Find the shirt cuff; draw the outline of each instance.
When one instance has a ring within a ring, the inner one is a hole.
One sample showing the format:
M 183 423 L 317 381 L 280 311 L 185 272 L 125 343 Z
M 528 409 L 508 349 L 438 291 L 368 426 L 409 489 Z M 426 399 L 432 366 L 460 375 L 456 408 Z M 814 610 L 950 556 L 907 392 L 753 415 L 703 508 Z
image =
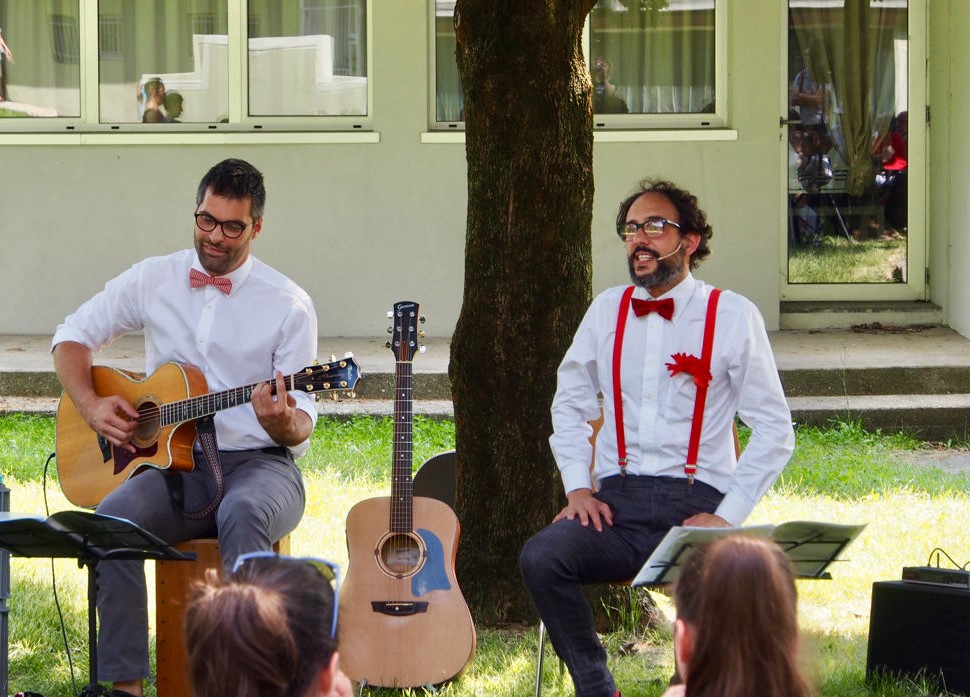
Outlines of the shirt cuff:
M 565 466 L 560 468 L 560 472 L 566 494 L 578 489 L 587 488 L 592 490 L 592 484 L 589 467 L 579 464 Z
M 716 510 L 715 514 L 726 520 L 734 527 L 740 527 L 750 514 L 755 505 L 749 498 L 740 493 L 728 491 L 721 503 Z

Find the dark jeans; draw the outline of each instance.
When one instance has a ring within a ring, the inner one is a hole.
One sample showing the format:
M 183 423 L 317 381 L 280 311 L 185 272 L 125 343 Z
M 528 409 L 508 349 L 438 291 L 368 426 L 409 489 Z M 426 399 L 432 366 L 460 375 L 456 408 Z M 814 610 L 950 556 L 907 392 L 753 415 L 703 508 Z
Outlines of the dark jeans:
M 581 585 L 627 581 L 633 578 L 670 528 L 697 513 L 715 511 L 724 495 L 698 480 L 690 487 L 684 478 L 617 476 L 603 480 L 595 497 L 611 506 L 615 523 L 599 532 L 591 526 L 585 527 L 576 520 L 561 520 L 546 527 L 527 541 L 520 556 L 520 568 L 525 584 L 546 627 L 556 652 L 568 666 L 578 697 L 613 697 L 617 689 L 606 664 L 606 653 L 596 635 L 592 610 L 582 594 Z

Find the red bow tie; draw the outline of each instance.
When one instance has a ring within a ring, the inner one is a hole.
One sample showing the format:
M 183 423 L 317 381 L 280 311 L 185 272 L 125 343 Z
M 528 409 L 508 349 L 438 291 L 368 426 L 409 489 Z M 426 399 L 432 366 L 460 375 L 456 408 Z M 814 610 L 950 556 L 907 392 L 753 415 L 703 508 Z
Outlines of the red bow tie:
M 213 277 L 194 268 L 189 271 L 189 283 L 191 288 L 200 288 L 206 285 L 213 285 L 227 295 L 230 293 L 232 286 L 232 281 L 224 277 Z
M 651 312 L 655 312 L 665 319 L 670 321 L 674 312 L 674 300 L 671 298 L 666 298 L 659 300 L 643 300 L 632 297 L 631 302 L 632 308 L 637 317 L 641 317 Z

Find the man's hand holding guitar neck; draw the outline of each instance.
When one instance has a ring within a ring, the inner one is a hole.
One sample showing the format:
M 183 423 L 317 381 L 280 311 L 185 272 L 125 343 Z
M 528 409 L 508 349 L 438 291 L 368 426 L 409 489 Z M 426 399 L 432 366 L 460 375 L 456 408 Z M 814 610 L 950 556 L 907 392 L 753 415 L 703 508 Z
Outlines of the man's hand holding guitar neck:
M 280 445 L 287 447 L 297 445 L 308 439 L 312 433 L 313 425 L 308 414 L 297 408 L 295 399 L 287 393 L 283 373 L 277 370 L 275 377 L 275 392 L 273 383 L 267 382 L 259 384 L 252 392 L 251 402 L 259 423 L 271 438 Z
M 101 397 L 95 391 L 92 376 L 92 352 L 85 345 L 72 341 L 66 341 L 58 344 L 53 351 L 55 369 L 61 383 L 92 430 L 105 438 L 113 445 L 135 453 L 135 448 L 130 442 L 135 430 L 138 413 L 123 397 L 116 395 Z

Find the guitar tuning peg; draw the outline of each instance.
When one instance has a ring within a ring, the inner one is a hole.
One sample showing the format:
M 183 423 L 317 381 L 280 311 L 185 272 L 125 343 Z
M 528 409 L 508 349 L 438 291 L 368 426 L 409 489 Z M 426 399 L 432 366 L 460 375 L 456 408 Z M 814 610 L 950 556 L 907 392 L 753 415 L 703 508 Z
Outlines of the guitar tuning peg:
M 424 344 L 420 345 L 418 349 L 420 353 L 425 353 L 427 349 L 426 345 L 422 345 Z
M 388 326 L 387 329 L 387 333 L 391 334 L 394 330 L 392 326 Z
M 426 322 L 426 316 L 422 315 L 420 315 L 418 319 L 419 319 L 419 322 L 423 324 L 424 323 Z
M 345 352 L 344 357 L 346 359 L 353 358 L 354 355 L 353 352 L 349 351 L 347 352 Z
M 387 317 L 389 318 L 393 318 L 393 311 L 389 310 L 388 312 L 387 310 Z
M 391 343 L 392 342 L 388 341 L 384 343 L 386 348 L 391 348 Z
M 425 334 L 424 330 L 419 330 L 418 332 L 418 336 L 421 338 L 425 338 Z
M 336 360 L 336 356 L 333 354 L 331 354 L 330 357 L 330 362 L 335 362 Z

